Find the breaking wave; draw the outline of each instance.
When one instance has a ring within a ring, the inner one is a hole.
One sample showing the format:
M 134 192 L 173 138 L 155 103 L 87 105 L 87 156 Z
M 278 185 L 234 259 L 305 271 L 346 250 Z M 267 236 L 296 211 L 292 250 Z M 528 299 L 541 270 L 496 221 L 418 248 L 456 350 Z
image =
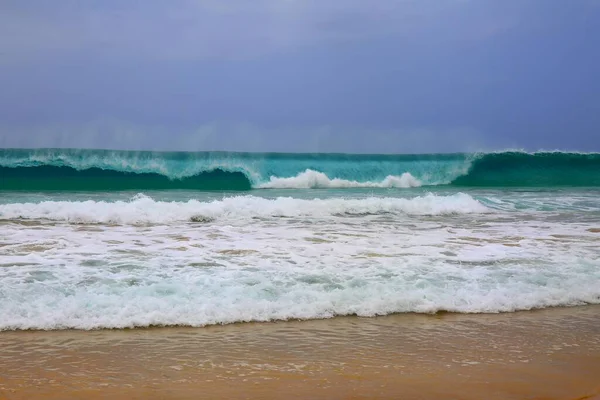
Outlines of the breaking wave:
M 32 150 L 0 149 L 0 190 L 46 191 L 51 190 L 73 191 L 114 190 L 165 190 L 172 189 L 205 190 L 298 189 L 339 188 L 407 188 L 423 186 L 449 185 L 465 187 L 507 187 L 600 186 L 600 153 L 586 153 L 541 152 L 537 153 L 507 152 L 472 154 L 377 155 L 242 153 L 211 152 L 195 153 L 170 153 L 86 150 L 68 150 L 52 149 Z
M 178 222 L 205 222 L 217 220 L 226 220 L 239 221 L 244 219 L 263 218 L 307 217 L 316 218 L 331 217 L 341 215 L 367 215 L 390 214 L 421 215 L 441 215 L 483 213 L 487 212 L 488 208 L 467 194 L 460 193 L 449 196 L 438 196 L 431 194 L 408 199 L 372 197 L 363 199 L 345 199 L 339 198 L 306 200 L 287 197 L 272 199 L 250 196 L 237 196 L 206 202 L 191 200 L 184 202 L 172 202 L 158 201 L 143 195 L 137 195 L 129 201 L 106 202 L 102 201 L 46 201 L 38 203 L 15 203 L 0 205 L 0 220 L 26 219 L 56 221 L 72 223 L 141 224 L 168 224 Z

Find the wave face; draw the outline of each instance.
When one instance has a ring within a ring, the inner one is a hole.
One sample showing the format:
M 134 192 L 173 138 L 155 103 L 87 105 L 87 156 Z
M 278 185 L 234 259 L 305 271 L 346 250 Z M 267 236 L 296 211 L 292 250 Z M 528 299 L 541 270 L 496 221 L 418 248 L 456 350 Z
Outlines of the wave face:
M 116 190 L 156 190 L 179 189 L 206 190 L 251 190 L 251 184 L 245 175 L 240 172 L 228 172 L 218 169 L 201 172 L 194 176 L 172 179 L 158 173 L 144 172 L 140 173 L 103 169 L 95 167 L 82 170 L 78 170 L 71 167 L 42 165 L 35 167 L 20 167 L 14 168 L 0 167 L 0 173 L 2 177 L 1 187 L 10 190 L 71 190 L 75 191 Z
M 0 149 L 0 190 L 43 191 L 47 190 L 80 191 L 189 189 L 187 190 L 227 190 L 238 191 L 254 189 L 371 188 L 406 188 L 422 186 L 449 185 L 465 187 L 507 187 L 600 186 L 600 154 L 548 152 L 538 153 L 508 152 L 481 154 L 368 155 L 322 154 L 235 153 L 219 152 L 184 153 L 135 152 L 123 151 L 51 149 L 26 150 L 20 149 Z
M 522 152 L 502 152 L 481 155 L 473 160 L 467 174 L 455 178 L 451 183 L 461 186 L 477 186 L 500 187 L 514 186 L 529 187 L 552 187 L 556 186 L 587 187 L 600 186 L 600 153 L 579 153 L 543 152 L 530 154 Z

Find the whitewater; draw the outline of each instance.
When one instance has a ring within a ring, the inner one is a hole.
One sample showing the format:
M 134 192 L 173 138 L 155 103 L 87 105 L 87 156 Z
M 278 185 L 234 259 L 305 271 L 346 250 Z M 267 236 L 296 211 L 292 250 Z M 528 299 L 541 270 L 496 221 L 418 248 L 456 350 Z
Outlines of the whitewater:
M 409 312 L 493 313 L 600 303 L 600 171 L 597 154 L 504 152 L 485 154 L 421 155 L 375 155 L 116 152 L 112 151 L 47 149 L 43 150 L 0 150 L 0 330 L 125 328 L 169 325 L 198 326 L 239 322 L 327 318 L 344 315 L 372 316 Z

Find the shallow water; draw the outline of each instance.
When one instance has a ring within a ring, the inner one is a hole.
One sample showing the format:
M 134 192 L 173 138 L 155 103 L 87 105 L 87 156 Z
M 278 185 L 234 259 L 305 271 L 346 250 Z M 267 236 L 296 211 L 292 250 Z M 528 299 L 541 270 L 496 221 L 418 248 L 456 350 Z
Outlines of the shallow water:
M 439 399 L 596 399 L 600 397 L 600 305 L 565 309 L 557 308 L 538 311 L 485 315 L 446 314 L 434 316 L 413 314 L 404 314 L 373 318 L 342 317 L 328 320 L 213 326 L 200 329 L 186 328 L 159 328 L 131 330 L 0 332 L 0 397 L 14 400 L 35 398 L 54 399 L 70 398 L 155 399 L 237 398 L 296 399 Z

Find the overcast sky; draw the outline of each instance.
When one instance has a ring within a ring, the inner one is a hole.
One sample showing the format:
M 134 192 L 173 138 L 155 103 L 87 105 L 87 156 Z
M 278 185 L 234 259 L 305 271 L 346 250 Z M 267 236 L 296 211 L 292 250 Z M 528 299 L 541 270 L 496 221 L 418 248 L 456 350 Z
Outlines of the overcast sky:
M 322 152 L 427 152 L 493 150 L 508 148 L 600 151 L 600 0 L 142 0 L 1 0 L 0 5 L 0 147 L 80 147 L 167 150 L 208 150 Z

